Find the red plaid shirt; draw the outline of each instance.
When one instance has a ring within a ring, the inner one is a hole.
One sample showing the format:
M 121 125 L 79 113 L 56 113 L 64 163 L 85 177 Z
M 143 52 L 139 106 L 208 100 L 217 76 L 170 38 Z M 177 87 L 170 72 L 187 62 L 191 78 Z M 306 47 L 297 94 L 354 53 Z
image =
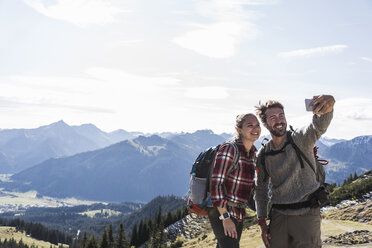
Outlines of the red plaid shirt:
M 240 158 L 239 159 L 235 169 L 231 171 L 230 175 L 226 175 L 228 168 L 232 167 L 234 152 L 234 146 L 228 143 L 221 146 L 216 156 L 211 181 L 211 188 L 212 202 L 214 206 L 222 207 L 227 209 L 231 216 L 239 220 L 245 219 L 245 209 L 227 206 L 227 202 L 231 202 L 241 204 L 247 203 L 249 199 L 251 191 L 254 186 L 255 166 L 254 167 L 256 149 L 253 145 L 249 152 L 245 148 L 241 140 L 235 140 L 235 143 L 239 149 Z M 226 194 L 224 191 L 224 184 L 226 187 Z

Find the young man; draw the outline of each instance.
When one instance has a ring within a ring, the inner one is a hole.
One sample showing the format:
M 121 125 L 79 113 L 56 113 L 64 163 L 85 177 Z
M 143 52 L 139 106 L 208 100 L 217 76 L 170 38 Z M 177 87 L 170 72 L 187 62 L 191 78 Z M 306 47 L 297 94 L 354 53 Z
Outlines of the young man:
M 320 213 L 320 207 L 308 204 L 312 194 L 318 189 L 320 185 L 312 168 L 305 161 L 301 162 L 293 146 L 288 142 L 287 131 L 287 124 L 283 105 L 276 101 L 269 101 L 256 107 L 257 112 L 263 124 L 269 131 L 272 138 L 259 153 L 257 157 L 257 176 L 255 197 L 258 220 L 261 230 L 261 236 L 266 247 L 274 248 L 301 247 L 321 247 L 320 226 L 321 222 Z M 335 103 L 333 96 L 327 95 L 313 96 L 311 107 L 314 107 L 312 121 L 308 126 L 290 133 L 292 139 L 297 146 L 312 163 L 312 167 L 316 169 L 313 148 L 316 142 L 326 131 L 333 116 L 333 107 Z M 268 215 L 269 189 L 269 182 L 271 182 L 271 198 L 272 208 L 270 214 L 270 228 L 266 224 L 266 219 Z

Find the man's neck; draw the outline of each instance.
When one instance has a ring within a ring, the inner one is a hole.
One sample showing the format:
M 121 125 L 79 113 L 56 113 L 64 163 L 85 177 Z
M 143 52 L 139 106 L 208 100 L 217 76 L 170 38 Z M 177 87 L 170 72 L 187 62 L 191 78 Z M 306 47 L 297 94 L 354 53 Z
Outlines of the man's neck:
M 285 137 L 285 135 L 278 137 L 271 134 L 272 140 L 274 147 L 274 148 L 278 148 L 282 143 Z

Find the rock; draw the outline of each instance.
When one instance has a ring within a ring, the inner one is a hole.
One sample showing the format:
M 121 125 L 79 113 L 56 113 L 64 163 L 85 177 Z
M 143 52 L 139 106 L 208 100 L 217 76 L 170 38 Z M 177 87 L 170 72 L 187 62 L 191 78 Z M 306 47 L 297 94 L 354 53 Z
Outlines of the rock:
M 175 241 L 178 236 L 183 236 L 186 240 L 192 239 L 197 237 L 201 234 L 206 232 L 206 231 L 211 229 L 210 226 L 209 221 L 207 217 L 198 217 L 200 216 L 192 217 L 191 215 L 187 215 L 186 217 L 182 219 L 171 225 L 165 229 L 165 233 L 166 233 L 168 238 L 171 242 Z
M 325 240 L 322 242 L 329 244 L 337 244 L 348 245 L 361 244 L 372 243 L 372 234 L 370 231 L 366 230 L 359 230 L 352 232 L 348 232 L 335 236 L 330 236 Z

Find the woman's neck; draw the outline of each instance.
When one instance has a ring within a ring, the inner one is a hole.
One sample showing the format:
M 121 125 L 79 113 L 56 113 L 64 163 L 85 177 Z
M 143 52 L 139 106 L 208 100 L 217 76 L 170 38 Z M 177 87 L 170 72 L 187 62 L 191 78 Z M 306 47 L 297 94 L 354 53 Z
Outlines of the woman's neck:
M 247 151 L 250 151 L 251 147 L 252 149 L 253 143 L 253 142 L 249 140 L 243 139 L 241 139 L 242 142 Z

